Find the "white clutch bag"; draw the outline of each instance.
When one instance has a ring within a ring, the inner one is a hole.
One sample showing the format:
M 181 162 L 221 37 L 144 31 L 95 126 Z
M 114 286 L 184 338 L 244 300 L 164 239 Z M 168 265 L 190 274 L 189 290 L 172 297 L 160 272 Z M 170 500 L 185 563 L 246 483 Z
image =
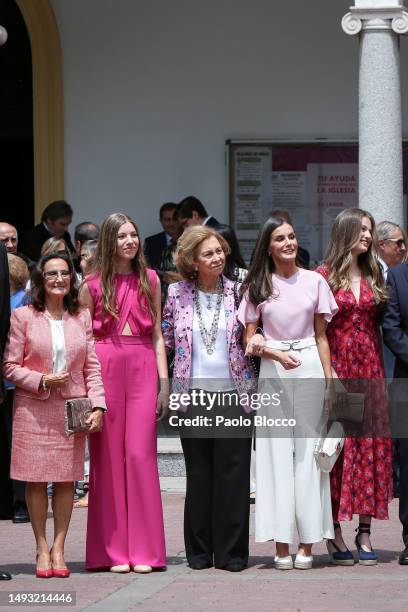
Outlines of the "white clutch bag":
M 344 445 L 344 429 L 340 422 L 336 421 L 332 423 L 332 424 L 325 438 L 319 438 L 316 443 L 314 451 L 315 458 L 322 472 L 330 472 L 339 456 Z

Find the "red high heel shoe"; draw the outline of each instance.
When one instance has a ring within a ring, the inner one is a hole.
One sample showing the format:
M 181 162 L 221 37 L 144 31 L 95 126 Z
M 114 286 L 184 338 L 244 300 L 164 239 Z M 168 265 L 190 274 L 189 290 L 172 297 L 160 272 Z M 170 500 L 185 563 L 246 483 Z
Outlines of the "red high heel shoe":
M 36 570 L 35 574 L 37 578 L 50 578 L 54 576 L 52 568 L 49 568 L 44 570 L 40 569 L 36 569 Z
M 52 571 L 52 573 L 53 577 L 60 578 L 68 578 L 70 575 L 70 571 L 68 567 L 62 568 L 55 568 L 53 567 L 51 571 Z M 51 548 L 50 555 L 52 559 L 52 550 Z M 51 559 L 51 563 L 52 565 L 52 561 Z
M 51 567 L 46 569 L 40 569 L 36 568 L 35 574 L 37 578 L 51 578 L 53 575 L 53 571 Z M 39 554 L 37 554 L 36 557 L 36 562 L 38 562 Z
M 70 576 L 70 572 L 69 568 L 57 569 L 59 568 L 54 568 L 51 570 L 52 572 L 53 577 L 60 578 L 67 578 Z

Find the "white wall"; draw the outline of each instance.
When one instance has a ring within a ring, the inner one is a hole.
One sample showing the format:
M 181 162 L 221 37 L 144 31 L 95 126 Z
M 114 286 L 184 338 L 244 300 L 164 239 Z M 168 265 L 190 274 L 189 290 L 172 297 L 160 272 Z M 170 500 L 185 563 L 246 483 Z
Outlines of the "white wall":
M 159 230 L 157 216 L 160 203 L 194 193 L 219 220 L 226 221 L 224 143 L 226 138 L 261 137 L 304 139 L 320 137 L 347 138 L 357 136 L 357 104 L 358 40 L 343 33 L 339 22 L 352 2 L 344 0 L 147 0 L 52 0 L 62 41 L 64 68 L 66 197 L 76 211 L 74 222 L 87 219 L 99 222 L 112 210 L 123 210 L 133 215 L 145 235 Z

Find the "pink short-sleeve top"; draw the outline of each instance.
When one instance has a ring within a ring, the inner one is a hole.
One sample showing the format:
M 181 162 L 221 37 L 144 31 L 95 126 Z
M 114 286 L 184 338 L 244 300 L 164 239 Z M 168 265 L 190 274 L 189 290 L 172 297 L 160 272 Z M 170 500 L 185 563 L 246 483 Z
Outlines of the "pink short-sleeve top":
M 95 339 L 101 339 L 109 336 L 122 334 L 127 321 L 134 336 L 151 336 L 154 324 L 145 298 L 139 294 L 140 279 L 136 273 L 130 274 L 116 274 L 114 277 L 116 304 L 118 315 L 118 320 L 103 311 L 101 277 L 97 274 L 89 275 L 85 280 L 93 300 L 94 308 L 94 314 L 92 324 Z M 157 284 L 157 273 L 153 270 L 147 269 L 148 279 L 154 296 Z
M 323 314 L 328 323 L 338 310 L 337 304 L 326 280 L 319 274 L 313 271 L 299 269 L 291 277 L 285 278 L 276 274 L 271 275 L 274 289 L 274 296 L 257 305 L 248 302 L 248 295 L 243 296 L 238 312 L 238 318 L 243 325 L 252 322 L 258 322 L 263 327 L 265 339 L 270 340 L 295 340 L 314 336 L 314 314 Z

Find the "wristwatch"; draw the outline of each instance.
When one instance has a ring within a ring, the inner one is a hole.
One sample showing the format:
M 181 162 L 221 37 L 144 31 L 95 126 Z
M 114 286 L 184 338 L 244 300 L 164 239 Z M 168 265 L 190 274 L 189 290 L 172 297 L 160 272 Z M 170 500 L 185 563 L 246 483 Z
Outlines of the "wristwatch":
M 42 387 L 45 392 L 46 389 L 47 391 L 49 387 L 48 386 L 45 379 L 45 376 L 43 376 L 42 381 Z

